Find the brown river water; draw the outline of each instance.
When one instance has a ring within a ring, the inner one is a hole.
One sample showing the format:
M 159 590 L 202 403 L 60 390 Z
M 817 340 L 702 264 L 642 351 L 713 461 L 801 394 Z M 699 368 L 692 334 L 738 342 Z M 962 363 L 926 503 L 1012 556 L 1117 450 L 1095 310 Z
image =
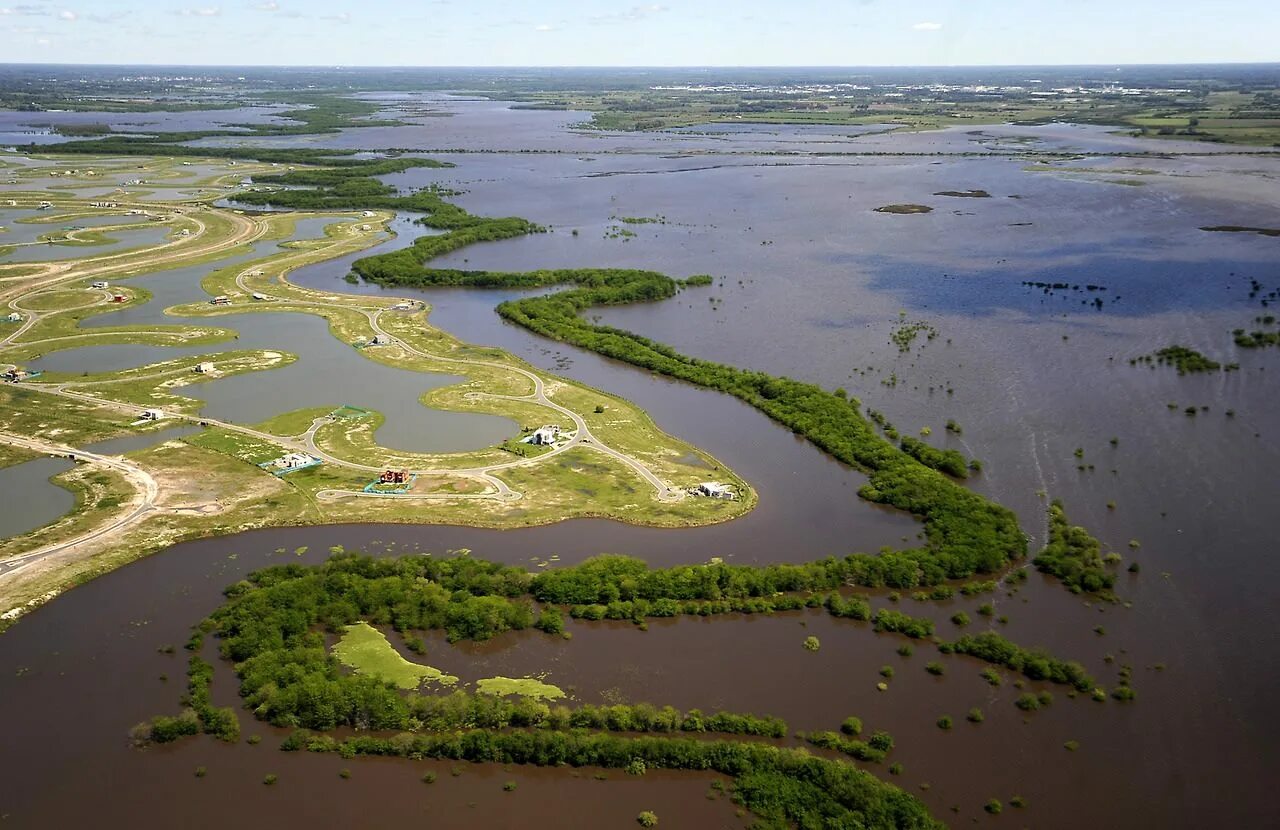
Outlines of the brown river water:
M 900 605 L 952 636 L 951 614 L 967 610 L 972 631 L 991 624 L 974 610 L 992 600 L 1010 639 L 1080 661 L 1106 686 L 1127 662 L 1139 697 L 1132 705 L 1069 698 L 1057 687 L 1053 705 L 1026 715 L 1012 705 L 1020 690 L 986 685 L 977 662 L 919 645 L 908 659 L 894 653 L 901 640 L 818 612 L 653 623 L 643 632 L 628 624 L 572 624 L 572 642 L 526 633 L 458 647 L 431 638 L 427 662 L 463 679 L 543 673 L 583 703 L 619 699 L 780 715 L 795 729 L 834 729 L 848 714 L 895 735 L 902 776 L 871 770 L 916 793 L 949 825 L 1142 827 L 1263 826 L 1275 823 L 1280 731 L 1269 709 L 1280 687 L 1274 506 L 1280 502 L 1277 352 L 1236 350 L 1229 333 L 1263 312 L 1248 279 L 1280 289 L 1280 239 L 1199 231 L 1205 225 L 1280 226 L 1280 159 L 1227 155 L 1202 145 L 1160 144 L 1165 158 L 1116 157 L 1153 147 L 1097 129 L 1060 126 L 894 136 L 776 127 L 620 136 L 572 131 L 573 113 L 514 112 L 492 102 L 463 102 L 453 118 L 429 118 L 378 143 L 352 133 L 321 139 L 356 146 L 562 148 L 564 155 L 455 154 L 456 169 L 412 171 L 389 179 L 406 188 L 440 181 L 466 191 L 457 201 L 477 214 L 526 216 L 555 232 L 463 250 L 441 261 L 452 267 L 521 269 L 598 265 L 713 274 L 717 282 L 663 303 L 590 313 L 698 356 L 846 388 L 909 434 L 929 425 L 935 445 L 956 447 L 986 463 L 970 486 L 1016 510 L 1036 549 L 1044 537 L 1042 492 L 1065 501 L 1070 517 L 1143 568 L 1116 586 L 1130 605 L 1087 604 L 1035 572 L 1018 594 Z M 460 550 L 517 565 L 556 553 L 566 565 L 601 551 L 634 554 L 656 563 L 801 561 L 912 540 L 920 527 L 908 517 L 857 500 L 861 479 L 736 400 L 658 378 L 504 325 L 492 310 L 506 292 L 426 291 L 437 326 L 635 400 L 666 430 L 710 451 L 759 487 L 760 507 L 725 526 L 675 532 L 585 520 L 520 531 L 361 525 L 262 531 L 185 543 L 68 592 L 0 637 L 0 709 L 6 750 L 0 763 L 0 824 L 13 827 L 308 826 L 627 827 L 647 808 L 667 827 L 744 827 L 727 800 L 706 797 L 713 776 L 574 772 L 431 763 L 279 754 L 280 733 L 240 715 L 245 734 L 263 734 L 262 744 L 227 746 L 202 738 L 140 753 L 126 739 L 133 723 L 175 709 L 184 679 L 184 654 L 165 655 L 244 573 L 273 562 L 321 562 L 332 544 L 390 554 Z M 1085 158 L 1040 169 L 1028 158 L 764 156 L 761 151 L 966 153 L 991 148 L 1078 150 Z M 1173 343 L 1192 346 L 1240 371 L 1190 376 L 1129 366 L 1127 359 Z M 306 268 L 295 279 L 331 290 L 378 291 L 342 283 L 346 261 Z M 938 330 L 903 354 L 888 339 L 901 314 Z M 632 225 L 630 241 L 606 237 L 617 216 L 665 217 L 665 224 Z M 928 216 L 885 216 L 871 208 L 900 201 L 933 205 Z M 1041 291 L 1023 281 L 1104 285 L 1103 292 Z M 221 665 L 214 695 L 234 701 L 234 677 Z M 307 357 L 311 327 L 278 346 Z M 987 189 L 988 199 L 935 196 L 934 192 Z M 886 694 L 875 690 L 883 664 L 897 670 Z M 981 811 L 991 797 L 1007 802 L 1000 817 Z M 976 705 L 987 715 L 979 726 L 962 719 Z M 942 678 L 922 670 L 934 658 L 947 666 Z M 800 647 L 809 633 L 822 640 L 816 654 Z M 957 721 L 949 733 L 933 725 L 944 714 Z M 964 428 L 958 437 L 942 430 L 948 417 Z

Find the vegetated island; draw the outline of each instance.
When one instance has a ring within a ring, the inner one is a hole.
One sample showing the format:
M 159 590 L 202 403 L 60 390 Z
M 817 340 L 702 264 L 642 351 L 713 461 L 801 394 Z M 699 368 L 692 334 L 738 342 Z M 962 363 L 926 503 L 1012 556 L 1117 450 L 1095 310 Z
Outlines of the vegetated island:
M 1252 349 L 1280 345 L 1280 329 L 1270 330 L 1256 329 L 1250 333 L 1241 327 L 1232 331 L 1233 341 L 1238 347 Z M 1274 315 L 1269 314 L 1255 317 L 1255 324 L 1267 326 L 1274 325 L 1277 319 Z
M 991 198 L 991 194 L 987 191 L 982 189 L 971 189 L 969 190 L 960 191 L 952 190 L 936 192 L 932 195 L 941 196 L 963 198 Z
M 1250 233 L 1272 237 L 1280 237 L 1280 228 L 1266 228 L 1246 226 L 1228 225 L 1220 225 L 1218 226 L 1202 226 L 1200 230 L 1211 232 Z
M 904 215 L 926 214 L 934 211 L 931 206 L 916 204 L 891 204 L 874 208 L 874 212 Z
M 273 726 L 296 729 L 281 749 L 541 765 L 601 766 L 641 774 L 648 768 L 712 769 L 734 777 L 735 800 L 764 819 L 809 827 L 817 816 L 852 818 L 858 812 L 871 827 L 937 827 L 917 799 L 844 761 L 809 756 L 798 748 L 750 739 L 785 740 L 789 730 L 780 718 L 740 713 L 687 711 L 644 704 L 606 706 L 550 704 L 561 696 L 551 684 L 496 678 L 478 681 L 474 692 L 422 693 L 416 689 L 424 681 L 453 686 L 458 679 L 401 658 L 377 626 L 392 628 L 412 652 L 424 650 L 416 632 L 443 630 L 450 640 L 486 640 L 510 630 L 538 629 L 548 636 L 566 638 L 564 611 L 579 619 L 628 619 L 641 625 L 647 618 L 822 608 L 837 616 L 871 622 L 876 632 L 916 639 L 931 637 L 933 622 L 886 608 L 873 613 L 868 598 L 838 592 L 867 562 L 857 556 L 792 565 L 745 566 L 719 563 L 656 569 L 628 556 L 600 556 L 573 567 L 537 573 L 468 556 L 376 558 L 340 551 L 318 566 L 280 565 L 257 571 L 226 589 L 224 604 L 195 627 L 189 643 L 187 710 L 175 716 L 159 716 L 134 728 L 136 743 L 165 743 L 202 732 L 233 742 L 241 733 L 236 709 L 213 706 L 211 688 L 216 668 L 200 656 L 206 636 L 216 637 L 220 656 L 235 665 L 244 705 Z M 1079 664 L 1016 645 L 993 631 L 937 644 L 940 652 L 966 655 L 1041 680 L 1106 697 Z M 878 734 L 867 742 L 815 733 L 803 740 L 869 762 L 879 762 L 892 747 L 892 738 Z M 351 728 L 402 734 L 335 737 L 314 733 Z M 326 648 L 326 632 L 344 635 L 333 649 Z
M 1173 345 L 1158 350 L 1153 353 L 1129 359 L 1129 365 L 1170 366 L 1176 368 L 1178 375 L 1223 371 L 1239 370 L 1239 364 L 1233 363 L 1224 365 L 1205 356 L 1196 350 L 1178 345 Z

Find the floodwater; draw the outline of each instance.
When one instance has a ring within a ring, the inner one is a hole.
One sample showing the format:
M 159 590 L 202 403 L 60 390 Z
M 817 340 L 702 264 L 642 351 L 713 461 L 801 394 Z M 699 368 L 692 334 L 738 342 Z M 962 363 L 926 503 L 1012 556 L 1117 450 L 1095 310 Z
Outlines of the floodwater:
M 50 481 L 51 477 L 65 472 L 74 466 L 74 462 L 64 458 L 45 458 L 35 459 L 0 469 L 0 491 L 5 494 L 5 509 L 0 515 L 0 533 L 5 537 L 20 535 L 53 522 L 73 509 L 75 505 L 75 497 L 70 491 L 57 486 Z
M 970 659 L 939 657 L 925 644 L 906 660 L 893 653 L 901 641 L 819 613 L 631 625 L 575 624 L 572 642 L 528 634 L 455 648 L 433 638 L 427 661 L 464 679 L 543 672 L 582 701 L 622 698 L 688 707 L 745 709 L 784 716 L 793 729 L 831 729 L 851 713 L 896 736 L 901 783 L 950 824 L 1009 822 L 981 812 L 987 798 L 1026 797 L 1019 825 L 1134 827 L 1258 826 L 1273 823 L 1280 733 L 1270 710 L 1280 683 L 1280 617 L 1272 520 L 1280 450 L 1275 350 L 1237 350 L 1229 333 L 1267 312 L 1259 301 L 1280 286 L 1276 238 L 1200 231 L 1210 225 L 1276 226 L 1278 160 L 1182 141 L 1154 145 L 1080 126 L 992 127 L 897 136 L 777 127 L 617 136 L 571 130 L 580 114 L 512 111 L 498 102 L 431 102 L 455 114 L 375 135 L 373 129 L 317 138 L 333 145 L 565 149 L 564 154 L 452 154 L 456 169 L 411 171 L 388 179 L 405 188 L 436 182 L 466 190 L 458 202 L 480 215 L 524 215 L 555 232 L 460 250 L 440 264 L 467 268 L 646 267 L 680 276 L 710 272 L 717 282 L 657 304 L 590 312 L 698 356 L 845 388 L 910 434 L 929 426 L 935 445 L 956 447 L 986 464 L 970 486 L 1016 510 L 1035 547 L 1043 538 L 1043 495 L 1064 499 L 1070 516 L 1143 569 L 1118 581 L 1126 605 L 1087 604 L 1035 573 L 1020 592 L 929 605 L 903 600 L 906 612 L 934 617 L 947 638 L 957 609 L 1017 642 L 1081 661 L 1106 686 L 1130 663 L 1139 699 L 1131 705 L 1068 699 L 1060 688 L 1051 707 L 1025 716 L 1012 706 L 1013 686 L 988 687 Z M 727 803 L 705 800 L 706 778 L 597 782 L 564 773 L 470 768 L 423 791 L 420 763 L 279 756 L 272 729 L 261 746 L 222 747 L 204 739 L 139 754 L 123 738 L 132 723 L 175 708 L 184 667 L 157 647 L 185 641 L 187 627 L 217 605 L 221 588 L 267 562 L 320 562 L 330 544 L 393 553 L 469 548 L 475 555 L 519 564 L 558 553 L 566 564 L 605 550 L 672 564 L 723 556 L 739 562 L 801 561 L 913 539 L 920 525 L 855 498 L 861 479 L 736 400 L 653 377 L 503 324 L 491 310 L 508 292 L 425 290 L 434 323 L 470 342 L 502 346 L 531 362 L 636 400 L 662 428 L 710 451 L 759 487 L 762 503 L 748 517 L 712 528 L 673 532 L 586 520 L 521 531 L 366 525 L 265 531 L 183 544 L 73 590 L 0 638 L 0 697 L 13 717 L 0 808 L 14 826 L 135 822 L 140 805 L 173 804 L 196 826 L 221 826 L 249 812 L 282 823 L 346 818 L 378 826 L 420 818 L 441 826 L 620 825 L 653 808 L 669 826 L 742 826 Z M 1129 367 L 1127 359 L 1178 342 L 1240 370 L 1180 377 L 1172 370 Z M 295 273 L 297 282 L 334 291 L 380 291 L 341 282 L 349 263 L 323 263 Z M 997 149 L 1080 152 L 1072 162 L 953 155 Z M 902 353 L 889 340 L 896 325 L 921 321 L 938 332 Z M 617 217 L 663 217 L 626 240 L 608 237 Z M 906 201 L 934 207 L 926 216 L 883 215 L 872 208 Z M 820 154 L 864 150 L 945 154 L 872 158 Z M 230 701 L 235 679 L 221 666 L 215 693 Z M 986 600 L 1010 621 L 1000 626 L 975 613 Z M 874 690 L 884 664 L 897 670 L 886 694 Z M 762 156 L 761 147 L 797 150 L 798 157 Z M 941 679 L 921 669 L 933 658 L 947 666 Z M 974 705 L 987 715 L 981 726 L 962 720 Z M 1048 293 L 1024 282 L 1081 285 Z M 809 633 L 823 642 L 817 654 L 799 646 Z M 935 193 L 986 189 L 989 199 Z M 219 320 L 252 338 L 241 317 Z M 267 771 L 282 776 L 276 789 L 258 783 Z M 957 720 L 949 733 L 933 725 L 942 714 Z M 1166 157 L 1116 157 L 1159 149 Z
M 71 469 L 75 463 L 65 458 L 42 457 L 0 469 L 0 492 L 5 493 L 5 510 L 0 513 L 0 537 L 6 538 L 21 535 L 56 521 L 74 508 L 76 500 L 72 492 L 55 484 L 51 479 Z M 163 430 L 151 430 L 141 434 L 122 437 L 87 445 L 82 449 L 101 455 L 120 455 L 153 446 L 164 440 L 170 440 L 197 432 L 199 427 L 177 427 Z
M 188 389 L 191 395 L 205 402 L 202 412 L 218 419 L 247 424 L 262 422 L 280 413 L 304 408 L 349 405 L 385 412 L 387 421 L 377 430 L 376 441 L 388 448 L 427 452 L 463 451 L 491 445 L 519 432 L 519 426 L 502 417 L 429 409 L 418 402 L 429 390 L 461 382 L 461 376 L 417 373 L 366 360 L 356 349 L 333 338 L 323 317 L 293 313 L 255 312 L 197 322 L 234 330 L 235 339 L 214 345 L 179 347 L 120 344 L 82 347 L 53 352 L 28 362 L 31 369 L 79 374 L 116 371 L 177 358 L 240 349 L 278 350 L 299 356 L 290 366 L 261 373 L 250 373 L 213 380 Z M 208 298 L 199 283 L 209 272 L 277 253 L 277 243 L 257 243 L 244 252 L 205 266 L 189 266 L 122 281 L 152 291 L 152 299 L 143 305 L 94 316 L 85 322 L 88 327 L 149 324 L 178 325 L 185 319 L 164 313 L 167 307 Z M 332 219 L 315 218 L 298 221 L 293 239 L 319 238 Z
M 8 253 L 0 254 L 0 260 L 6 264 L 14 264 L 26 262 L 42 262 L 100 256 L 154 246 L 163 242 L 171 231 L 167 226 L 156 226 L 134 227 L 130 226 L 111 230 L 108 236 L 113 241 L 103 244 L 81 245 L 51 244 L 40 244 L 14 247 Z M 46 226 L 34 235 L 37 236 L 57 230 Z

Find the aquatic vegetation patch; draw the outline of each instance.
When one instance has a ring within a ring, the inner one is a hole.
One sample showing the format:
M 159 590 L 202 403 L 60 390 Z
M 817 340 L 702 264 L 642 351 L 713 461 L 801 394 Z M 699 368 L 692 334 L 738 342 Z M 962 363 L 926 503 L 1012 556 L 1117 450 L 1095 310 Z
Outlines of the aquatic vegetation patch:
M 1130 359 L 1129 364 L 1136 365 L 1140 363 L 1148 365 L 1171 366 L 1176 368 L 1178 374 L 1214 372 L 1219 370 L 1232 371 L 1239 368 L 1238 364 L 1232 363 L 1224 366 L 1218 362 L 1208 358 L 1196 350 L 1178 345 L 1174 345 L 1160 349 L 1153 353 Z
M 903 204 L 891 204 L 874 208 L 874 212 L 891 214 L 906 215 L 926 214 L 932 212 L 934 208 L 926 205 L 905 203 Z
M 458 678 L 444 673 L 438 669 L 409 661 L 397 652 L 381 631 L 362 621 L 346 627 L 344 634 L 333 649 L 335 656 L 344 664 L 357 672 L 386 680 L 403 689 L 416 689 L 425 682 L 433 682 L 445 686 L 452 686 L 458 682 Z
M 1199 228 L 1203 231 L 1212 232 L 1243 233 L 1249 233 L 1272 237 L 1280 237 L 1280 228 L 1265 228 L 1248 226 L 1228 225 L 1219 225 L 1217 226 L 1203 226 Z
M 531 677 L 519 678 L 510 678 L 498 676 L 479 680 L 476 684 L 478 691 L 483 694 L 499 696 L 519 696 L 537 700 L 551 701 L 566 697 L 565 691 L 556 686 Z

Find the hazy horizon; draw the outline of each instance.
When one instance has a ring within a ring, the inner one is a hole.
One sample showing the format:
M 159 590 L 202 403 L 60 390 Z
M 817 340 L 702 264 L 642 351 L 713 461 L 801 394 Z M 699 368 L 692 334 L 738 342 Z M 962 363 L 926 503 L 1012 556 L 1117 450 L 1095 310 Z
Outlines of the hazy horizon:
M 434 0 L 412 5 L 375 0 L 353 5 L 349 0 L 239 0 L 220 2 L 173 0 L 30 0 L 0 9 L 0 49 L 12 62 L 105 65 L 456 67 L 787 66 L 998 66 L 1167 65 L 1272 62 L 1278 57 L 1270 32 L 1280 31 L 1280 5 L 1253 0 L 1173 6 L 1153 0 L 1081 0 L 1068 11 L 1045 7 L 1012 8 L 995 0 L 977 0 L 961 6 L 946 0 L 923 0 L 908 7 L 877 1 L 794 0 L 783 7 L 765 0 L 636 3 L 625 0 L 548 0 L 536 6 L 497 0 L 480 9 L 459 0 Z M 131 62 L 118 63 L 123 50 L 131 51 Z

